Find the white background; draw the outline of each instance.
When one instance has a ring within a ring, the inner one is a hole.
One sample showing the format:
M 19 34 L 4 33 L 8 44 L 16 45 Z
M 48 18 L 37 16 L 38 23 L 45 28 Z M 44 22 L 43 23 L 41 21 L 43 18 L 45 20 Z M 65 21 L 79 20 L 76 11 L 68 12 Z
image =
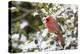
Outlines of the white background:
M 0 0 L 0 54 L 9 54 L 8 51 L 8 1 L 10 0 Z M 79 17 L 80 19 L 80 3 L 79 5 L 80 1 L 80 0 L 25 0 L 23 1 L 36 2 L 46 2 L 55 3 L 68 4 L 77 4 L 79 8 L 78 9 L 78 14 L 79 12 L 78 17 L 79 15 L 78 20 L 78 41 L 79 39 L 78 43 L 79 42 L 78 46 L 79 44 L 78 49 L 79 50 L 63 50 L 50 52 L 36 52 L 32 53 L 34 52 L 30 53 L 27 53 L 28 54 L 80 54 L 80 39 L 79 41 L 80 37 L 80 31 L 79 33 L 80 27 L 80 22 L 79 24 L 80 20 Z M 18 0 L 16 1 L 20 1 L 22 0 Z M 13 0 L 13 1 L 14 1 L 15 0 Z M 23 54 L 23 53 L 22 52 L 22 54 Z M 25 54 L 26 54 L 26 53 L 25 53 Z

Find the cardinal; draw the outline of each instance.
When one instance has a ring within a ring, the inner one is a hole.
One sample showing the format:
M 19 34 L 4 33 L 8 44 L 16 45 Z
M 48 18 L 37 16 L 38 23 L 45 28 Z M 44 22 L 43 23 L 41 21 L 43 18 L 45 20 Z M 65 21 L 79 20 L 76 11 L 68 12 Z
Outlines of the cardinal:
M 48 32 L 51 32 L 56 34 L 57 36 L 56 40 L 58 40 L 56 41 L 61 43 L 61 45 L 64 45 L 64 39 L 60 31 L 61 31 L 59 26 L 56 20 L 54 20 L 56 19 L 52 17 L 54 16 L 48 16 L 47 18 L 46 16 L 45 22 L 46 23 L 44 23 L 47 28 L 48 28 Z

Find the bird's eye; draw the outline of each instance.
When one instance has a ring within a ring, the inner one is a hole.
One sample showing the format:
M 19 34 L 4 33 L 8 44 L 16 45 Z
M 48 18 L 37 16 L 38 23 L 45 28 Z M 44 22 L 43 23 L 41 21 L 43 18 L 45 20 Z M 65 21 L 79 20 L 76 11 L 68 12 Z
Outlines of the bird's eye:
M 50 19 L 46 19 L 46 22 L 50 21 L 48 20 Z

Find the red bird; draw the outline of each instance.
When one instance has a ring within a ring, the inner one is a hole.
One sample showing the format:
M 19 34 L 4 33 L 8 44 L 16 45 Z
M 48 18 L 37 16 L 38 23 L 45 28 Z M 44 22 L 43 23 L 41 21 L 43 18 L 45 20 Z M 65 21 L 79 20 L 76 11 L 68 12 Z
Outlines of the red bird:
M 45 24 L 48 29 L 48 32 L 52 32 L 56 34 L 57 36 L 57 42 L 59 42 L 60 40 L 62 46 L 64 43 L 64 39 L 61 33 L 60 32 L 60 28 L 57 22 L 52 16 L 48 16 L 47 18 L 46 16 L 46 23 Z

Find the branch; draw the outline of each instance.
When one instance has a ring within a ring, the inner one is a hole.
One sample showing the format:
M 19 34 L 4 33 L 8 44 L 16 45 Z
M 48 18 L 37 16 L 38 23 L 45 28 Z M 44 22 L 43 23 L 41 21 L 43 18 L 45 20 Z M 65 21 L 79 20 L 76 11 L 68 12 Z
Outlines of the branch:
M 25 12 L 25 13 L 19 16 L 14 19 L 11 19 L 11 22 L 14 22 L 23 18 L 28 14 L 32 12 L 39 11 L 41 10 L 37 9 L 31 9 L 29 10 L 25 8 L 21 7 L 18 6 L 17 8 Z
M 56 12 L 54 16 L 58 16 L 63 13 L 65 12 L 65 10 L 69 8 L 69 6 L 65 7 L 64 5 L 64 7 L 60 9 L 60 10 Z

